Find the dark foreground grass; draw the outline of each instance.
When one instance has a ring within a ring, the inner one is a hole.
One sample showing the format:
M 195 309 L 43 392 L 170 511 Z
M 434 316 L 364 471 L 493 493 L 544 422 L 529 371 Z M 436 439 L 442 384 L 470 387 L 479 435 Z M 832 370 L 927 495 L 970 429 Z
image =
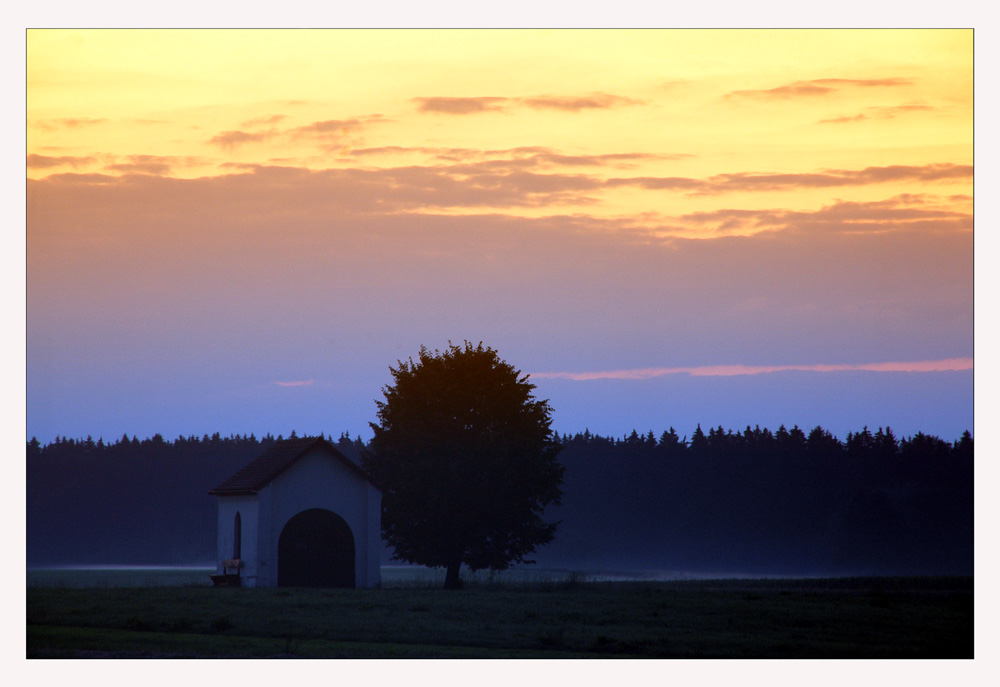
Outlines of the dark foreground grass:
M 151 657 L 478 658 L 581 657 L 722 658 L 973 658 L 973 583 L 971 578 L 870 578 L 866 579 L 600 583 L 572 581 L 538 585 L 476 587 L 458 591 L 412 588 L 369 590 L 159 588 L 27 588 L 27 657 Z

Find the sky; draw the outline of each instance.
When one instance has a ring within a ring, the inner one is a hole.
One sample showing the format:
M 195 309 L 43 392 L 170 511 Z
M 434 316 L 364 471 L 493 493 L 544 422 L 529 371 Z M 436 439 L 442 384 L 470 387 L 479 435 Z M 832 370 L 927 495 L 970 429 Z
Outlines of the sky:
M 348 433 L 366 438 L 391 367 L 427 348 L 480 340 L 527 375 L 553 407 L 554 430 L 618 435 L 668 429 L 823 426 L 843 440 L 848 432 L 889 425 L 899 437 L 924 431 L 952 441 L 973 427 L 973 30 L 29 30 L 26 39 L 26 438 L 152 436 Z

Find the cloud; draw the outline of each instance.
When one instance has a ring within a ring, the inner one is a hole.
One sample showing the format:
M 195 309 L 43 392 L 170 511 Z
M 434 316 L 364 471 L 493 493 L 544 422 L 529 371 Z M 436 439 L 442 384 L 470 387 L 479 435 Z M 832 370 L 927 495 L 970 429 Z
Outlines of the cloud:
M 872 106 L 867 109 L 885 114 L 887 116 L 893 116 L 897 113 L 917 111 L 924 111 L 936 109 L 930 105 L 915 103 L 891 106 Z
M 586 109 L 605 109 L 623 105 L 641 104 L 642 101 L 635 100 L 630 98 L 603 93 L 595 93 L 588 96 L 541 96 L 521 98 L 517 101 L 527 106 L 538 109 L 554 109 L 566 111 L 578 111 Z
M 54 130 L 62 128 L 67 128 L 71 129 L 102 124 L 108 121 L 106 118 L 61 118 L 60 119 L 42 120 L 38 121 L 37 125 L 42 128 L 48 130 Z
M 242 170 L 234 179 L 219 178 L 220 185 L 245 184 L 263 187 L 293 183 L 301 194 L 316 193 L 332 206 L 344 211 L 392 214 L 417 210 L 424 211 L 445 208 L 482 208 L 542 207 L 556 203 L 592 204 L 598 201 L 588 193 L 601 188 L 602 182 L 587 175 L 571 174 L 542 174 L 505 168 L 498 169 L 487 163 L 447 166 L 406 166 L 381 169 L 333 169 L 314 171 L 299 168 L 235 163 L 225 163 L 222 168 Z
M 827 78 L 825 79 L 816 79 L 809 82 L 823 85 L 838 86 L 871 87 L 890 87 L 907 86 L 913 84 L 912 80 L 900 78 L 872 79 L 853 79 Z
M 347 152 L 350 156 L 359 157 L 386 155 L 413 154 L 442 155 L 475 154 L 477 151 L 465 148 L 453 148 L 418 146 L 404 146 L 392 145 L 387 146 L 360 148 L 355 148 Z
M 274 114 L 251 119 L 241 123 L 241 126 L 250 128 L 260 126 L 277 124 L 287 118 L 287 115 L 279 114 Z
M 640 104 L 644 102 L 627 97 L 604 93 L 594 93 L 583 96 L 569 96 L 547 95 L 514 98 L 502 97 L 422 97 L 412 99 L 419 104 L 417 111 L 461 115 L 503 111 L 510 105 L 529 107 L 535 109 L 552 109 L 562 111 L 575 112 L 588 109 L 606 109 L 619 106 Z
M 288 136 L 294 139 L 301 138 L 316 138 L 321 139 L 340 138 L 360 130 L 370 123 L 381 119 L 381 115 L 372 115 L 365 118 L 353 118 L 341 120 L 331 120 L 317 121 L 307 125 L 290 129 L 285 132 Z
M 105 167 L 106 170 L 130 174 L 146 174 L 158 176 L 166 176 L 171 170 L 171 166 L 165 163 L 159 162 L 143 162 L 141 163 L 121 163 L 109 165 Z
M 206 164 L 206 161 L 200 158 L 188 156 L 165 156 L 143 155 L 128 156 L 122 161 L 117 161 L 104 167 L 105 170 L 118 172 L 126 174 L 142 174 L 160 176 L 167 176 L 175 167 L 187 167 Z
M 654 190 L 686 190 L 696 194 L 706 195 L 730 192 L 790 190 L 800 188 L 826 188 L 906 181 L 931 182 L 973 178 L 973 165 L 960 165 L 949 163 L 938 163 L 919 166 L 896 165 L 881 167 L 869 167 L 858 170 L 828 170 L 812 173 L 764 173 L 746 172 L 719 174 L 705 179 L 698 179 L 682 177 L 651 177 L 611 178 L 606 181 L 607 186 L 633 186 Z
M 713 192 L 713 186 L 711 182 L 700 179 L 685 177 L 629 177 L 627 178 L 611 178 L 605 182 L 608 187 L 632 186 L 649 190 L 682 190 L 703 193 Z
M 875 119 L 882 120 L 894 119 L 899 115 L 913 112 L 933 110 L 933 107 L 925 104 L 914 103 L 892 106 L 873 106 L 865 108 L 865 112 L 860 113 L 852 116 L 844 116 L 820 120 L 819 123 L 845 123 Z
M 883 362 L 859 364 L 767 365 L 718 365 L 687 367 L 670 367 L 627 369 L 585 372 L 550 372 L 530 373 L 532 379 L 567 379 L 575 381 L 590 381 L 604 379 L 629 380 L 642 380 L 677 374 L 684 374 L 695 376 L 726 377 L 765 374 L 790 371 L 813 372 L 823 373 L 863 371 L 920 373 L 952 371 L 964 371 L 973 369 L 973 358 L 949 358 L 951 359 L 897 362 Z
M 70 166 L 74 168 L 94 163 L 97 159 L 93 156 L 46 156 L 35 154 L 31 154 L 27 156 L 26 164 L 28 168 L 35 169 L 44 169 L 62 166 Z
M 536 154 L 541 154 L 554 152 L 551 148 L 540 146 L 519 146 L 519 147 L 503 149 L 494 149 L 482 151 L 482 155 L 503 155 L 520 156 Z
M 589 155 L 568 155 L 546 147 L 537 146 L 495 150 L 485 150 L 468 148 L 384 146 L 352 149 L 347 153 L 353 157 L 370 157 L 384 155 L 427 155 L 443 161 L 459 163 L 460 166 L 477 166 L 483 169 L 522 169 L 547 166 L 561 166 L 589 167 L 612 166 L 623 168 L 632 167 L 635 162 L 654 160 L 669 160 L 691 158 L 692 154 L 613 153 Z
M 375 114 L 356 118 L 316 121 L 309 124 L 284 130 L 283 131 L 273 127 L 266 130 L 257 131 L 239 130 L 225 131 L 212 137 L 208 142 L 226 148 L 233 148 L 250 143 L 261 143 L 281 136 L 290 140 L 313 140 L 323 143 L 338 141 L 351 134 L 359 132 L 372 123 L 386 121 L 382 115 Z M 284 119 L 285 115 L 274 115 L 246 122 L 243 126 L 266 123 L 275 123 Z
M 499 111 L 504 108 L 499 104 L 509 99 L 501 97 L 419 97 L 412 100 L 419 103 L 418 111 L 458 115 L 472 114 L 490 111 Z
M 258 143 L 267 141 L 275 137 L 279 133 L 274 128 L 266 131 L 258 131 L 252 132 L 235 130 L 229 131 L 225 131 L 214 136 L 208 142 L 225 148 L 230 149 L 250 143 Z
M 775 209 L 750 210 L 734 209 L 689 213 L 676 218 L 679 226 L 696 226 L 703 230 L 710 229 L 709 237 L 730 234 L 744 234 L 766 231 L 785 231 L 799 233 L 869 233 L 929 231 L 953 232 L 958 231 L 972 231 L 974 218 L 968 213 L 930 206 L 930 197 L 924 194 L 904 194 L 891 199 L 864 203 L 839 201 L 810 212 Z
M 755 90 L 739 90 L 728 93 L 725 97 L 732 98 L 748 97 L 753 98 L 784 98 L 796 96 L 805 96 L 824 95 L 834 91 L 834 88 L 817 84 L 812 82 L 798 82 L 769 89 Z
M 972 167 L 946 164 L 911 167 L 902 166 L 787 174 L 731 173 L 703 179 L 676 177 L 605 178 L 601 169 L 626 164 L 644 154 L 569 156 L 544 150 L 515 152 L 509 156 L 475 160 L 475 154 L 459 156 L 473 161 L 454 164 L 419 164 L 379 168 L 337 168 L 313 171 L 293 165 L 224 163 L 219 167 L 232 173 L 213 178 L 219 187 L 255 187 L 270 195 L 292 183 L 297 195 L 315 194 L 329 210 L 387 215 L 415 211 L 425 213 L 453 209 L 484 209 L 497 213 L 512 208 L 550 208 L 570 204 L 580 206 L 578 211 L 599 203 L 607 189 L 625 186 L 698 195 L 857 185 L 897 180 L 929 182 L 939 180 L 971 178 Z M 837 203 L 815 212 L 796 212 L 786 209 L 729 209 L 671 217 L 656 213 L 633 217 L 629 222 L 647 227 L 653 240 L 669 235 L 709 237 L 729 233 L 753 233 L 798 227 L 829 231 L 885 231 L 901 229 L 906 222 L 909 229 L 918 230 L 922 221 L 928 228 L 964 228 L 971 224 L 971 213 L 947 213 L 933 207 L 904 208 L 895 200 L 893 206 Z M 194 164 L 198 161 L 170 157 L 140 156 L 116 161 L 106 170 L 130 173 L 165 174 L 164 165 Z M 78 178 L 65 183 L 92 183 Z
M 471 176 L 533 170 L 543 175 L 549 175 L 548 169 L 559 167 L 578 167 L 599 168 L 603 167 L 630 168 L 638 161 L 672 159 L 683 155 L 673 156 L 638 153 L 621 153 L 586 155 L 567 155 L 544 149 L 500 151 L 501 155 L 496 156 L 480 151 L 468 151 L 454 160 L 441 156 L 437 158 L 457 163 L 446 167 L 436 167 L 454 175 Z M 596 177 L 584 177 L 588 179 L 587 188 L 595 188 L 597 184 L 603 183 Z
M 532 156 L 531 160 L 555 165 L 576 166 L 603 166 L 611 164 L 620 167 L 632 166 L 628 163 L 649 160 L 663 160 L 695 157 L 689 154 L 660 155 L 643 153 L 619 153 L 592 155 L 567 155 L 548 152 L 542 152 Z
M 867 115 L 862 113 L 852 116 L 843 116 L 827 119 L 819 120 L 819 123 L 846 123 L 867 120 L 871 118 Z
M 713 189 L 736 190 L 782 190 L 792 188 L 816 188 L 872 184 L 899 181 L 937 181 L 972 177 L 974 168 L 970 165 L 960 165 L 945 163 L 920 166 L 897 165 L 881 167 L 869 167 L 858 170 L 828 170 L 818 173 L 768 174 L 744 173 L 724 174 L 710 177 L 709 182 Z
M 205 159 L 191 156 L 170 156 L 136 155 L 117 157 L 110 155 L 72 156 L 60 156 L 54 157 L 32 154 L 27 157 L 27 168 L 32 169 L 49 169 L 65 166 L 76 168 L 103 163 L 102 170 L 126 174 L 149 174 L 159 176 L 169 175 L 176 167 L 189 167 L 210 164 Z M 76 175 L 78 183 L 85 179 L 100 179 L 102 184 L 106 179 L 114 178 L 100 175 Z
M 723 97 L 730 98 L 781 99 L 794 97 L 827 95 L 846 87 L 897 87 L 909 85 L 913 82 L 907 79 L 892 78 L 884 79 L 847 79 L 827 78 L 795 82 L 768 89 L 739 90 L 728 93 Z
M 282 387 L 301 387 L 310 386 L 314 384 L 315 380 L 309 379 L 310 380 L 294 381 L 276 381 L 272 384 Z

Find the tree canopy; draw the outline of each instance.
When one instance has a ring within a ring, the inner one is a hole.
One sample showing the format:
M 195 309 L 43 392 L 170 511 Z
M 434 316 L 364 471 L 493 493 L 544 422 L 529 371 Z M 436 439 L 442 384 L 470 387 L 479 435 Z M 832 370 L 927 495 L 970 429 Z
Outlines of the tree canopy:
M 460 587 L 459 568 L 503 570 L 513 563 L 529 562 L 525 557 L 554 538 L 556 523 L 543 522 L 544 507 L 559 503 L 564 469 L 556 458 L 560 448 L 551 431 L 551 406 L 533 396 L 534 385 L 490 348 L 465 342 L 464 346 L 451 345 L 443 352 L 421 348 L 416 362 L 411 358 L 390 369 L 394 383 L 383 389 L 385 401 L 377 401 L 379 424 L 371 423 L 374 435 L 363 457 L 363 467 L 387 489 L 383 497 L 382 530 L 397 559 L 447 570 L 445 587 Z

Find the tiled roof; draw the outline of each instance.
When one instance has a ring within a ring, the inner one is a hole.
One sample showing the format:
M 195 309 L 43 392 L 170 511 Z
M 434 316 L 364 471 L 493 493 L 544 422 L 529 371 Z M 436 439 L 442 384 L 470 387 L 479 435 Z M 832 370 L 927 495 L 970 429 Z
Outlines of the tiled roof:
M 321 437 L 306 437 L 278 441 L 260 456 L 210 491 L 210 495 L 230 495 L 253 494 L 266 486 L 303 456 L 315 448 L 321 448 L 377 488 L 380 488 L 360 467 L 347 458 L 331 444 Z

